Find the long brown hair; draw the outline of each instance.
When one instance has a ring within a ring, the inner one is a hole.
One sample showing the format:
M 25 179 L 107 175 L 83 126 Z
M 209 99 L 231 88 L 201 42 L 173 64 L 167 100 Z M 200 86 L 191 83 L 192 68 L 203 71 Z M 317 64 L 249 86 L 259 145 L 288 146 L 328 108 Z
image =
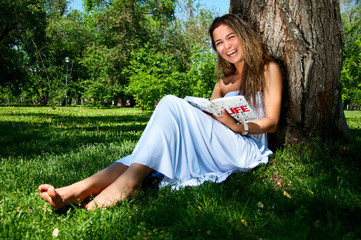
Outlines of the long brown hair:
M 221 25 L 225 24 L 232 28 L 235 33 L 238 37 L 243 47 L 245 65 L 240 90 L 243 95 L 249 100 L 254 103 L 255 98 L 259 91 L 263 92 L 264 82 L 264 71 L 265 65 L 269 63 L 272 59 L 265 46 L 261 42 L 254 31 L 252 30 L 250 26 L 237 15 L 231 14 L 226 14 L 221 17 L 217 17 L 210 26 L 209 32 L 212 42 L 212 47 L 217 53 L 217 60 L 218 60 L 215 72 L 215 76 L 217 79 L 221 77 L 220 71 L 226 77 L 236 74 L 236 69 L 235 65 L 223 59 L 217 51 L 216 48 L 213 36 L 213 31 Z

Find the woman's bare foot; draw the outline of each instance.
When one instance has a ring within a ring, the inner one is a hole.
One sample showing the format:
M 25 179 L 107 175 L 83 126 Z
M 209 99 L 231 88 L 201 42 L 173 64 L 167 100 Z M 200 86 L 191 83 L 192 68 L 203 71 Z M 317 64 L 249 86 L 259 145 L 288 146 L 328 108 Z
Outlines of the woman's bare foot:
M 41 198 L 48 202 L 49 204 L 55 208 L 61 208 L 69 204 L 69 203 L 73 204 L 77 204 L 85 199 L 85 197 L 81 195 L 76 186 L 72 185 L 56 189 L 51 185 L 47 184 L 43 184 L 38 187 L 38 188 Z
M 54 207 L 57 208 L 61 208 L 69 204 L 77 204 L 82 202 L 91 195 L 95 195 L 99 193 L 108 186 L 116 180 L 128 167 L 120 163 L 114 163 L 108 167 L 85 179 L 68 186 L 56 189 L 52 185 L 46 184 L 40 185 L 39 188 L 40 196 Z
M 136 195 L 137 191 L 140 191 L 144 178 L 150 174 L 154 172 L 154 170 L 144 165 L 140 164 L 134 163 L 117 178 L 114 182 L 109 185 L 103 190 L 91 201 L 83 205 L 87 210 L 93 210 L 97 208 L 104 208 L 114 206 L 119 202 L 125 199 L 127 199 Z
M 128 167 L 120 163 L 115 163 L 88 178 L 68 186 L 56 189 L 52 185 L 46 184 L 40 185 L 39 188 L 40 196 L 55 208 L 61 208 L 69 204 L 77 204 L 83 202 L 87 197 L 97 195 L 94 199 L 82 205 L 88 210 L 107 207 L 116 205 L 116 203 L 131 197 L 135 194 L 136 190 L 141 189 L 141 185 L 145 177 L 155 171 L 144 165 L 134 163 L 129 167 Z

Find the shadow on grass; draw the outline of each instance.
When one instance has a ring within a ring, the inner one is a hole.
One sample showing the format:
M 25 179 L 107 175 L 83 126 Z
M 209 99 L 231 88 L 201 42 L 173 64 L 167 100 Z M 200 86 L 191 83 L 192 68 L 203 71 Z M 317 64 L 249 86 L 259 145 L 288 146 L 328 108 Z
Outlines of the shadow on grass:
M 189 187 L 179 191 L 172 191 L 167 189 L 145 193 L 142 198 L 135 200 L 134 206 L 137 210 L 132 219 L 134 225 L 143 225 L 153 238 L 168 236 L 177 239 L 262 239 L 361 239 L 360 218 L 361 210 L 361 175 L 359 169 L 359 154 L 355 151 L 361 142 L 355 142 L 351 145 L 338 142 L 326 142 L 316 139 L 306 146 L 301 146 L 297 149 L 284 149 L 277 152 L 268 165 L 263 166 L 243 174 L 233 174 L 222 184 L 207 183 L 197 187 Z
M 338 192 L 338 190 L 328 188 L 329 179 L 319 180 L 315 179 L 316 183 L 312 193 L 304 186 L 297 189 L 287 189 L 290 197 L 284 195 L 285 189 L 275 188 L 272 182 L 258 178 L 260 174 L 258 170 L 247 173 L 232 175 L 227 181 L 221 184 L 208 183 L 194 188 L 190 187 L 176 192 L 168 190 L 162 190 L 158 192 L 151 192 L 135 202 L 137 213 L 132 217 L 133 225 L 144 224 L 147 229 L 154 234 L 153 237 L 169 235 L 176 239 L 258 239 L 262 238 L 273 239 L 340 239 L 344 238 L 351 239 L 356 239 L 360 237 L 361 231 L 357 226 L 361 226 L 360 213 L 361 215 L 360 205 L 355 203 L 353 199 L 347 199 L 350 195 Z M 348 191 L 357 186 L 351 185 L 341 191 Z M 332 178 L 336 176 L 332 173 L 325 178 Z
M 56 154 L 65 153 L 78 149 L 88 144 L 105 143 L 116 143 L 122 141 L 134 141 L 138 140 L 150 117 L 150 113 L 146 113 L 122 114 L 118 116 L 66 116 L 63 112 L 53 113 L 44 112 L 38 113 L 29 112 L 31 113 L 6 113 L 1 115 L 4 120 L 0 121 L 0 145 L 2 149 L 0 156 L 6 158 L 10 156 L 30 156 L 48 153 L 52 153 Z M 7 116 L 11 117 L 11 121 L 6 119 Z

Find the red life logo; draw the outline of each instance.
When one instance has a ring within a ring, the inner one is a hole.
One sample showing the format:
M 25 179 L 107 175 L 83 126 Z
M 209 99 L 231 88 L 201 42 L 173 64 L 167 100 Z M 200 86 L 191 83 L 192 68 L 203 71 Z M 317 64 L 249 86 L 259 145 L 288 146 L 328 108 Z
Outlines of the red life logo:
M 241 112 L 247 112 L 251 111 L 246 107 L 248 106 L 242 106 L 238 107 L 230 108 L 231 114 L 235 114 Z

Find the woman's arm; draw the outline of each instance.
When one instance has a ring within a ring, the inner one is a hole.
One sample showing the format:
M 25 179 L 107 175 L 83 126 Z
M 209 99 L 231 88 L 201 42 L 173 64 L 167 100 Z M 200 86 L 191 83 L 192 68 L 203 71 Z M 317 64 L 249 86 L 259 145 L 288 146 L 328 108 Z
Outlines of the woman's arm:
M 258 134 L 262 133 L 275 132 L 277 128 L 279 120 L 281 108 L 282 92 L 282 79 L 280 71 L 278 65 L 274 62 L 270 62 L 266 67 L 264 74 L 265 80 L 264 93 L 264 97 L 265 117 L 256 121 L 248 123 L 249 131 L 247 131 L 251 134 Z M 244 132 L 244 127 L 242 124 L 238 124 L 224 109 L 223 113 L 224 117 L 213 117 L 234 131 L 240 133 Z
M 223 97 L 222 94 L 222 83 L 223 85 L 222 79 L 219 79 L 215 85 L 211 96 L 210 101 L 214 100 L 214 99 Z

